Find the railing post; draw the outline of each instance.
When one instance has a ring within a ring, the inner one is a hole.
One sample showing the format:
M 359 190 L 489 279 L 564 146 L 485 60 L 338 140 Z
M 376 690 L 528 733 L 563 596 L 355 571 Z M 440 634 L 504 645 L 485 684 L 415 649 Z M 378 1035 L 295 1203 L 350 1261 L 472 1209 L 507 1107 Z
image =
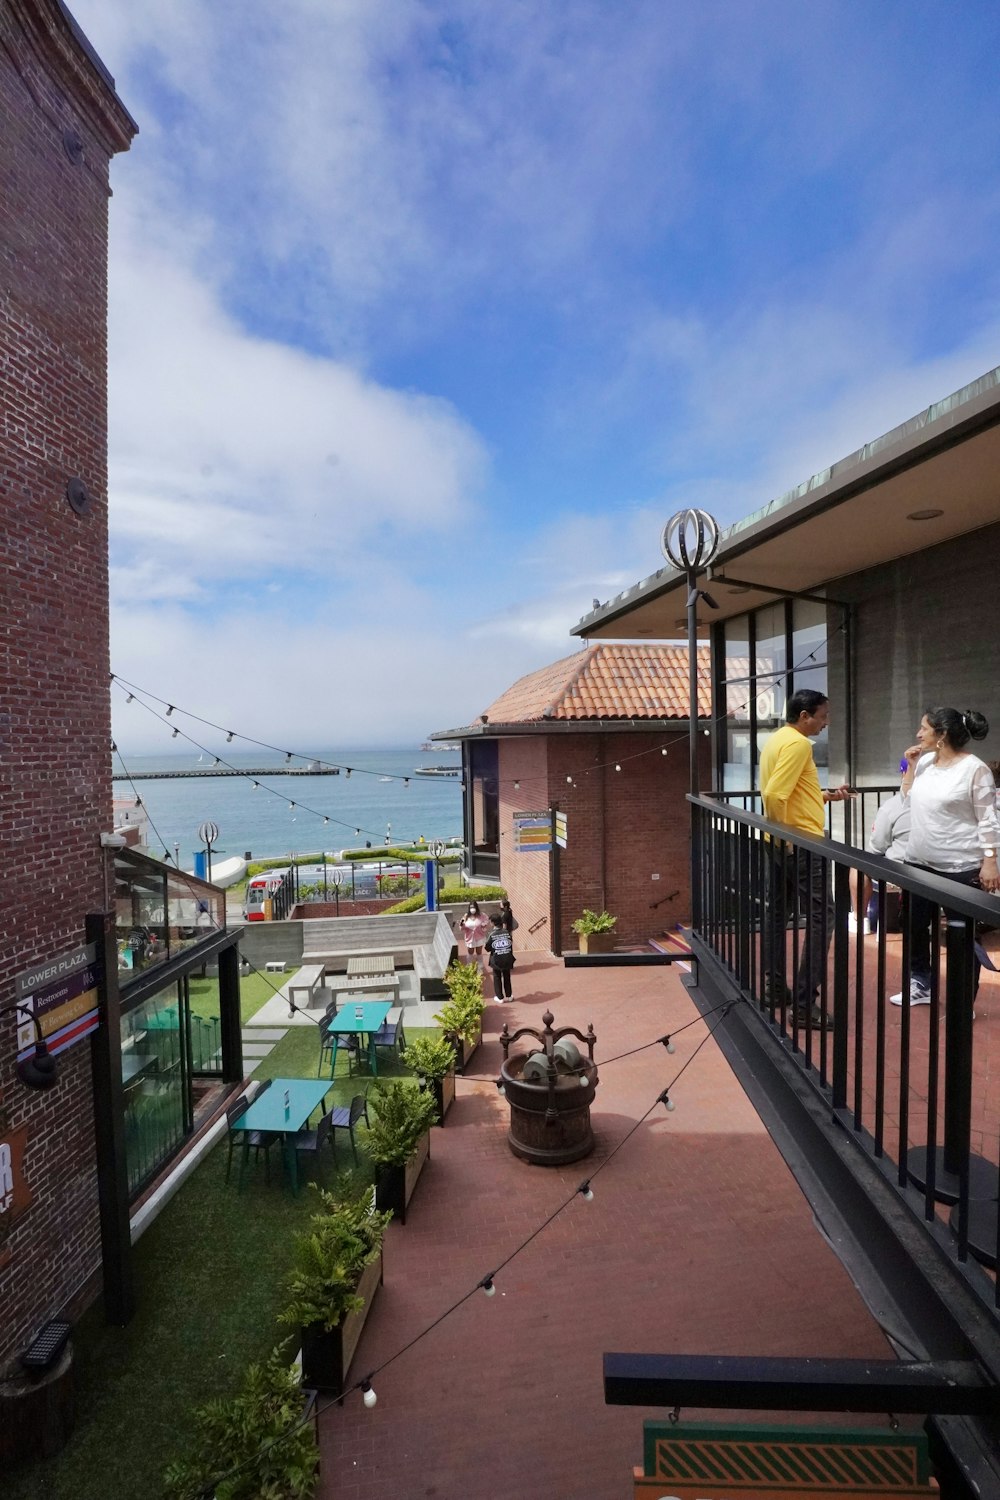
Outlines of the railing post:
M 832 1091 L 834 1108 L 844 1108 L 847 1102 L 848 1074 L 848 965 L 849 943 L 846 915 L 850 905 L 849 868 L 838 862 L 834 866 L 834 914 L 833 955 L 834 959 Z

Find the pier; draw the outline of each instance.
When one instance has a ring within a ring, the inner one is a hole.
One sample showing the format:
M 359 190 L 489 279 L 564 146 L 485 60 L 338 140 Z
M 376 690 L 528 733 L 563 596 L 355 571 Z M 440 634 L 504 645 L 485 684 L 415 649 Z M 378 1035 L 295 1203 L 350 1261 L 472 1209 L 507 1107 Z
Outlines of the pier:
M 137 781 L 163 779 L 226 777 L 247 777 L 256 778 L 276 776 L 340 776 L 340 767 L 327 767 L 316 769 L 309 767 L 279 766 L 280 767 L 224 768 L 214 767 L 171 770 L 139 771 L 132 773 L 113 773 L 112 781 Z

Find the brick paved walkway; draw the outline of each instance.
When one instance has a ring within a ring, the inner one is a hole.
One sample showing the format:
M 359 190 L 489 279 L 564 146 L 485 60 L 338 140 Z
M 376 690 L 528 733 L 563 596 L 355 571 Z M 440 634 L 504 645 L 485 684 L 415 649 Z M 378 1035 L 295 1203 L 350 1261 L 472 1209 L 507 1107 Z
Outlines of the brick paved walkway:
M 814 1225 L 809 1207 L 715 1045 L 705 1044 L 672 1092 L 677 1110 L 668 1115 L 660 1105 L 596 1179 L 592 1204 L 578 1197 L 497 1279 L 497 1295 L 489 1300 L 480 1292 L 375 1379 L 379 1405 L 369 1412 L 356 1393 L 322 1419 L 322 1500 L 532 1500 L 599 1500 L 631 1496 L 631 1467 L 641 1461 L 642 1419 L 667 1415 L 653 1410 L 604 1406 L 601 1361 L 605 1351 L 888 1357 L 888 1345 Z M 675 1056 L 657 1046 L 602 1069 L 593 1115 L 598 1150 L 589 1159 L 562 1170 L 535 1168 L 515 1159 L 506 1145 L 506 1107 L 495 1088 L 501 1023 L 538 1025 L 547 1006 L 559 1024 L 596 1027 L 597 1062 L 691 1022 L 696 1014 L 674 968 L 566 970 L 546 955 L 526 954 L 517 962 L 514 1004 L 488 1007 L 484 1043 L 475 1061 L 484 1081 L 462 1080 L 446 1126 L 433 1132 L 432 1155 L 402 1226 L 390 1225 L 386 1245 L 386 1275 L 350 1374 L 357 1379 L 390 1357 L 494 1267 L 594 1170 L 693 1055 L 707 1028 L 700 1020 L 678 1037 Z M 720 1416 L 691 1410 L 684 1418 Z

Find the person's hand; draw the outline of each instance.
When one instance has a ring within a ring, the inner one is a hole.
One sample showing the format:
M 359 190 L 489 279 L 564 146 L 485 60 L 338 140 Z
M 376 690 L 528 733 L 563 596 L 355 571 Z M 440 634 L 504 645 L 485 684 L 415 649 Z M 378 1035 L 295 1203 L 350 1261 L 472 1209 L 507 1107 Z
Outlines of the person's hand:
M 1000 871 L 998 867 L 997 858 L 984 858 L 980 870 L 979 879 L 981 888 L 985 891 L 995 894 L 1000 888 Z
M 842 802 L 855 799 L 857 793 L 846 784 L 839 787 L 828 789 L 825 794 L 825 800 L 828 802 Z
M 911 771 L 923 753 L 922 748 L 918 743 L 907 748 L 904 754 Z

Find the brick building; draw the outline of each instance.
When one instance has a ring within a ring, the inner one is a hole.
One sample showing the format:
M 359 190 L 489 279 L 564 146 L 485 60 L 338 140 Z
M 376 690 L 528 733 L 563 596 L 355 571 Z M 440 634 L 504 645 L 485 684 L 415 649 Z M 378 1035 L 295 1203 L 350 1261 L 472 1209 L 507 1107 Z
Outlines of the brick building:
M 688 781 L 688 656 L 686 646 L 602 644 L 552 664 L 517 681 L 471 724 L 433 737 L 462 742 L 467 870 L 472 879 L 499 880 L 506 888 L 520 925 L 519 943 L 561 951 L 579 946 L 571 925 L 584 907 L 617 915 L 616 940 L 639 944 L 690 916 Z M 549 848 L 532 847 L 522 832 L 524 813 L 538 813 L 541 826 L 558 812 L 565 817 L 565 848 L 553 838 Z M 707 658 L 700 715 L 709 714 Z M 710 739 L 705 737 L 703 756 L 708 771 Z
M 107 243 L 110 158 L 128 148 L 136 127 L 115 93 L 113 81 L 58 0 L 4 0 L 0 10 L 0 398 L 3 425 L 0 484 L 4 512 L 3 625 L 0 649 L 0 839 L 5 865 L 5 914 L 0 961 L 0 1006 L 14 1000 L 14 976 L 83 942 L 85 916 L 107 906 L 106 870 L 99 835 L 111 828 L 106 397 Z M 18 1205 L 0 1219 L 0 1359 L 23 1342 L 42 1317 L 63 1305 L 99 1262 L 100 1240 L 90 1049 L 84 1041 L 61 1055 L 59 1085 L 44 1094 L 28 1092 L 14 1075 L 16 1022 L 11 1013 L 0 1019 L 0 1134 L 15 1143 L 22 1172 Z

